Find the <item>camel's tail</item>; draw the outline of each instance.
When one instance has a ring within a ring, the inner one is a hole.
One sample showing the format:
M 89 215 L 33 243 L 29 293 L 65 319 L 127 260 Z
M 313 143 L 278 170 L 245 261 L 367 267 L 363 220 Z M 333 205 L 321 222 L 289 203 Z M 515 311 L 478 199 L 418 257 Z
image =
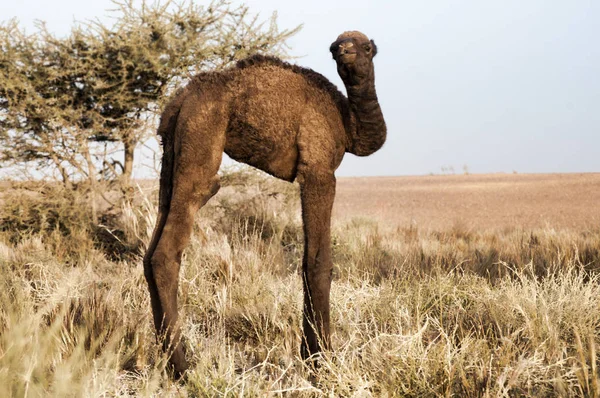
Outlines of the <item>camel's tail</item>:
M 158 130 L 158 134 L 161 138 L 163 149 L 162 163 L 160 177 L 159 200 L 159 211 L 168 213 L 172 194 L 174 167 L 174 151 L 175 131 L 180 108 L 180 104 L 172 103 L 164 110 Z
M 159 198 L 159 202 L 158 213 L 155 228 L 145 256 L 146 266 L 150 272 L 150 260 L 159 240 L 166 222 L 169 211 L 173 189 L 173 182 L 175 159 L 175 132 L 182 101 L 181 95 L 177 95 L 165 109 L 162 115 L 157 134 L 161 137 L 163 149 L 162 161 L 160 177 Z

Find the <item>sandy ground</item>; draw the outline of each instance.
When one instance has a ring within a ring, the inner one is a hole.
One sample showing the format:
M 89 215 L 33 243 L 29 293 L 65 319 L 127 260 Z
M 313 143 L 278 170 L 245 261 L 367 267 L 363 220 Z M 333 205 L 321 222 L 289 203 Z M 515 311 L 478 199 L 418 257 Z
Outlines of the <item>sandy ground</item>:
M 343 222 L 354 217 L 364 217 L 373 218 L 391 227 L 415 225 L 420 229 L 431 230 L 447 229 L 457 226 L 468 229 L 539 228 L 571 228 L 579 230 L 600 229 L 600 173 L 579 174 L 503 174 L 424 176 L 345 178 L 338 178 L 337 193 L 334 209 L 334 222 Z

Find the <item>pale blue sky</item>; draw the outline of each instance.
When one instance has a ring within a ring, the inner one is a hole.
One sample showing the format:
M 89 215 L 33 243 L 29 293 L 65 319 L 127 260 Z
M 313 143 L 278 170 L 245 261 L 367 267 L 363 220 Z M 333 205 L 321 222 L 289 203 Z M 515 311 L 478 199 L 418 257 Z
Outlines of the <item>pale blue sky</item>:
M 277 9 L 280 28 L 291 28 L 301 23 L 305 26 L 290 42 L 292 55 L 301 57 L 296 62 L 322 73 L 343 89 L 328 50 L 330 43 L 344 30 L 360 30 L 375 40 L 379 48 L 376 64 L 377 89 L 388 127 L 388 141 L 382 150 L 367 158 L 346 157 L 337 175 L 403 175 L 440 173 L 442 167 L 453 166 L 458 174 L 466 164 L 470 172 L 600 172 L 600 7 L 597 1 L 515 0 L 493 1 L 325 1 L 307 0 L 292 2 L 269 0 L 246 1 L 252 11 L 266 18 Z M 89 2 L 66 0 L 24 0 L 14 1 L 0 0 L 0 18 L 5 20 L 15 15 L 30 30 L 35 19 L 47 20 L 49 28 L 59 34 L 68 32 L 73 21 L 103 16 L 112 5 L 108 0 Z

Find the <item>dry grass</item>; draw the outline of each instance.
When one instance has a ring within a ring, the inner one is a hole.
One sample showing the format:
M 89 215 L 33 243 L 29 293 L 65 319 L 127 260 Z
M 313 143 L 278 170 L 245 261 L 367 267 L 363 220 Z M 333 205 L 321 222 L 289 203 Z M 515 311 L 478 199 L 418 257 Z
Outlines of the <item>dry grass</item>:
M 42 195 L 15 191 L 0 212 L 0 396 L 535 396 L 599 396 L 597 345 L 600 341 L 599 230 L 540 229 L 470 230 L 459 227 L 437 231 L 422 231 L 414 227 L 389 229 L 369 220 L 354 219 L 333 228 L 335 278 L 332 289 L 333 343 L 336 352 L 326 354 L 316 374 L 299 359 L 301 324 L 301 283 L 298 275 L 302 252 L 297 187 L 252 173 L 227 173 L 223 191 L 200 212 L 192 242 L 184 257 L 180 291 L 185 337 L 193 367 L 186 382 L 173 382 L 165 375 L 165 360 L 155 342 L 141 260 L 141 256 L 155 217 L 155 207 L 142 192 L 135 203 L 121 205 L 104 216 L 102 228 L 92 224 L 85 198 L 53 188 Z

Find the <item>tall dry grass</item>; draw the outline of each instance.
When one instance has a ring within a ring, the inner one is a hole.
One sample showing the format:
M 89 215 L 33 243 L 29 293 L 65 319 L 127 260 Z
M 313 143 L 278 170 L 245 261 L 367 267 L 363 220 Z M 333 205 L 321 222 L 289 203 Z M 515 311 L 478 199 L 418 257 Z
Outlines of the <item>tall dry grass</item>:
M 600 266 L 600 230 L 581 232 L 547 229 L 539 230 L 469 231 L 459 227 L 446 231 L 422 231 L 415 227 L 387 229 L 369 220 L 356 219 L 333 229 L 335 276 L 332 290 L 333 344 L 335 352 L 325 354 L 317 373 L 298 359 L 301 328 L 301 284 L 298 274 L 303 254 L 297 187 L 245 171 L 223 175 L 224 188 L 199 214 L 191 244 L 184 255 L 180 291 L 184 335 L 193 366 L 185 382 L 172 382 L 165 374 L 165 359 L 155 341 L 141 258 L 155 219 L 154 193 L 140 189 L 134 201 L 106 211 L 99 224 L 92 223 L 89 202 L 83 194 L 46 186 L 41 194 L 22 187 L 6 193 L 0 215 L 0 396 L 480 396 L 599 396 L 597 347 L 600 337 L 600 290 L 597 271 Z

